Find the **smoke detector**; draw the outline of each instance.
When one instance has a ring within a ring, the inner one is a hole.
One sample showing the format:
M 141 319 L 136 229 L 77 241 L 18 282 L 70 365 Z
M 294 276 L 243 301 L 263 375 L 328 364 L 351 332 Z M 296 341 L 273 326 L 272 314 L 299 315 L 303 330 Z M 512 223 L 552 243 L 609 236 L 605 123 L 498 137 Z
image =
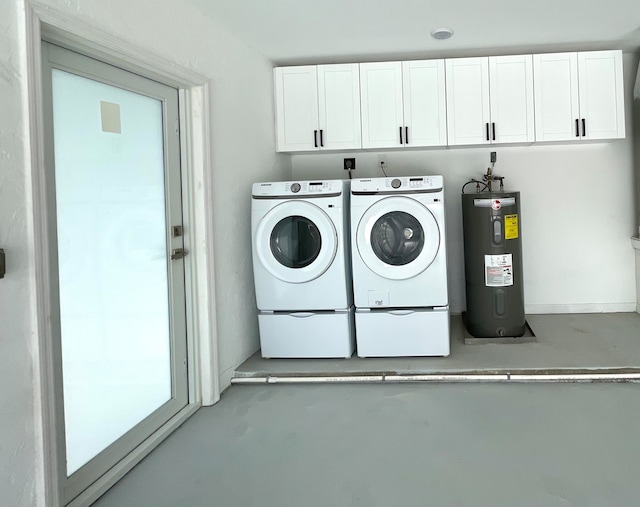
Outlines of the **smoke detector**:
M 452 29 L 448 28 L 444 27 L 446 28 L 437 28 L 432 30 L 431 32 L 431 36 L 435 39 L 442 40 L 450 38 L 453 34 L 454 32 Z

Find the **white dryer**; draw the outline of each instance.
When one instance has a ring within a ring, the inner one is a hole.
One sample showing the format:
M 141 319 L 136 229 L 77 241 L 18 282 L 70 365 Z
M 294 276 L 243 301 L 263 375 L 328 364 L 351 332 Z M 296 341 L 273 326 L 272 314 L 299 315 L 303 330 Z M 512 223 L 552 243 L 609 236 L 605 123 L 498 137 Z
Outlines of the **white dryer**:
M 353 314 L 353 299 L 351 287 L 350 252 L 348 212 L 349 208 L 349 184 L 342 180 L 255 183 L 252 188 L 252 229 L 253 265 L 262 355 L 268 357 L 350 357 L 354 349 Z
M 425 176 L 420 177 L 378 178 L 353 180 L 351 184 L 351 235 L 354 297 L 356 309 L 357 350 L 360 357 L 415 356 L 449 356 L 449 318 L 443 176 Z

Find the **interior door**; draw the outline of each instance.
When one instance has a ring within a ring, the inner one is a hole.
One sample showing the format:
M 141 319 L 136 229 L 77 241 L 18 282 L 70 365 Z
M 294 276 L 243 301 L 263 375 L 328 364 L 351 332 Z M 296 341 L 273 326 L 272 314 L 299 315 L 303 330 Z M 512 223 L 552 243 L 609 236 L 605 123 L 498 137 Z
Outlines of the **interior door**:
M 52 327 L 55 340 L 58 435 L 65 502 L 73 499 L 188 404 L 185 298 L 177 90 L 54 45 L 43 43 L 43 94 L 45 106 L 45 148 L 51 275 Z

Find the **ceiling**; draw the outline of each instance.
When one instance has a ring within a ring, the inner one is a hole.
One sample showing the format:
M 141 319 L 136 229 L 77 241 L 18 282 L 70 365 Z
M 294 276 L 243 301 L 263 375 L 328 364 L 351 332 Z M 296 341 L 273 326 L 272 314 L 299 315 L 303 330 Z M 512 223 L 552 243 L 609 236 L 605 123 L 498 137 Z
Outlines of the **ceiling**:
M 190 0 L 205 14 L 214 19 L 239 38 L 277 64 L 330 63 L 382 60 L 393 58 L 427 58 L 573 50 L 608 49 L 640 50 L 640 0 L 445 0 Z M 431 29 L 449 26 L 456 33 L 450 40 L 437 40 L 430 37 Z

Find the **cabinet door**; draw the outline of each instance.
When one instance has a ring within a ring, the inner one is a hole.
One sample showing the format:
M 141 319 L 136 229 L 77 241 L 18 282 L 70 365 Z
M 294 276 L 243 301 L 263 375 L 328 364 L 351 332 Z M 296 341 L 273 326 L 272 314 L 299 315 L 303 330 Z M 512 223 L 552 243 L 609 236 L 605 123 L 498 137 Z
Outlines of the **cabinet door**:
M 534 76 L 535 117 L 536 141 L 551 141 L 574 140 L 580 139 L 579 119 L 577 53 L 535 54 L 533 58 Z
M 623 77 L 622 68 L 622 51 L 596 51 L 578 53 L 579 98 L 581 121 L 585 130 L 581 132 L 585 139 L 608 139 L 625 138 Z
M 448 144 L 453 145 L 486 144 L 490 143 L 489 134 L 490 121 L 489 100 L 489 84 L 488 57 L 470 58 L 450 59 L 446 60 L 447 119 L 448 129 Z
M 534 125 L 533 74 L 532 55 L 489 57 L 489 66 L 491 127 L 491 138 L 493 142 L 500 143 L 533 142 L 535 138 Z
M 305 151 L 318 149 L 318 111 L 317 78 L 316 66 L 297 66 L 274 68 L 274 88 L 276 100 L 277 151 Z
M 362 130 L 362 148 L 386 148 L 404 146 L 404 132 L 402 133 L 403 143 L 400 142 L 400 130 L 404 131 L 402 92 L 402 67 L 401 62 L 383 62 L 379 63 L 360 63 Z
M 444 60 L 430 60 L 426 61 L 408 61 L 402 63 L 403 79 L 403 96 L 405 135 L 404 143 L 409 146 L 442 146 L 447 144 L 446 131 L 446 111 L 445 78 Z
M 319 137 L 320 149 L 354 149 L 361 148 L 360 98 L 359 64 L 341 64 L 339 65 L 321 65 L 317 67 L 318 83 Z

